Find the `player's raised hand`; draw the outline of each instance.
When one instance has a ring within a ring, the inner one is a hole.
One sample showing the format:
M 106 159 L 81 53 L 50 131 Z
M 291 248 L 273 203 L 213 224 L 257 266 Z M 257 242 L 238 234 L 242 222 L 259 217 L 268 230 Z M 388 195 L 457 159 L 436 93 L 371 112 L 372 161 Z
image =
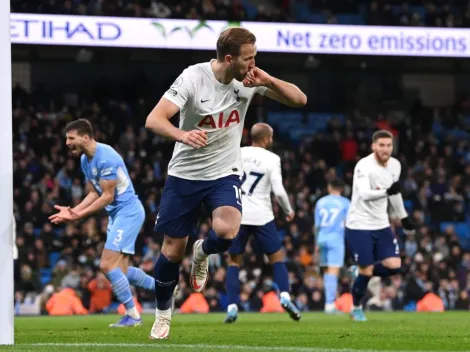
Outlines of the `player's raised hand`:
M 54 208 L 59 211 L 59 212 L 50 216 L 49 219 L 52 223 L 56 225 L 59 224 L 75 220 L 77 219 L 77 214 L 69 207 L 55 205 Z
M 295 216 L 295 212 L 292 212 L 286 216 L 286 221 L 288 222 L 292 222 L 294 220 Z
M 267 73 L 261 69 L 257 67 L 256 67 L 249 71 L 245 77 L 242 82 L 245 87 L 249 87 L 266 86 L 271 82 L 271 76 Z
M 70 208 L 66 206 L 54 205 L 54 209 L 58 210 L 59 212 L 50 216 L 49 219 L 53 223 L 55 223 L 56 220 L 60 218 L 60 216 L 68 212 L 68 208 Z
M 207 135 L 206 131 L 198 130 L 192 130 L 190 131 L 184 132 L 183 136 L 180 141 L 182 143 L 191 146 L 196 149 L 198 149 L 207 145 Z

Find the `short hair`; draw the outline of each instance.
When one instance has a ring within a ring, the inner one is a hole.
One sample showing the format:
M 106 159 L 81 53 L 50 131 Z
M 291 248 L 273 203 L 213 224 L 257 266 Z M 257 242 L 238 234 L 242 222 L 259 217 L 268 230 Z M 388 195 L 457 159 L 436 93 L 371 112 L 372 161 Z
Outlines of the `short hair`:
M 241 46 L 247 44 L 256 44 L 256 38 L 254 34 L 248 30 L 244 28 L 240 27 L 232 27 L 225 30 L 220 34 L 218 39 L 216 48 L 217 54 L 217 60 L 222 61 L 226 55 L 230 55 L 235 57 L 240 55 L 241 51 Z
M 374 132 L 372 136 L 372 142 L 374 143 L 379 139 L 384 138 L 388 138 L 393 140 L 393 135 L 390 131 L 384 130 L 381 130 Z
M 269 125 L 265 123 L 257 123 L 252 126 L 250 134 L 253 142 L 259 142 L 263 140 L 263 139 L 267 137 L 271 137 L 273 132 L 272 131 L 272 127 Z
M 78 135 L 82 136 L 86 135 L 92 138 L 93 138 L 94 134 L 93 127 L 91 123 L 88 120 L 84 119 L 78 119 L 67 124 L 65 128 L 65 133 L 69 132 L 73 130 L 76 130 Z
M 328 182 L 328 185 L 332 188 L 336 190 L 343 190 L 345 186 L 345 184 L 342 180 L 338 178 L 334 178 Z

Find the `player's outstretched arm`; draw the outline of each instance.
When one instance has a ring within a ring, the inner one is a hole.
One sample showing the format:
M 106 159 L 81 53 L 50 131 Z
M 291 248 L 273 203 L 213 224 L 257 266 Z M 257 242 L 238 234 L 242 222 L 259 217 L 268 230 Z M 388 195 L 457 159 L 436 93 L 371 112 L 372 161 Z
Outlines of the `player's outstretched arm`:
M 263 86 L 267 88 L 267 91 L 263 94 L 266 96 L 281 103 L 291 107 L 302 107 L 306 105 L 307 101 L 307 97 L 297 86 L 293 84 L 274 77 L 259 68 L 256 67 L 248 73 L 243 81 L 243 84 L 248 87 Z
M 171 139 L 191 146 L 196 149 L 203 147 L 207 144 L 207 135 L 205 131 L 198 130 L 184 131 L 176 127 L 169 121 L 180 109 L 178 106 L 164 97 L 162 97 L 156 106 L 148 116 L 146 122 L 145 127 L 155 133 Z
M 54 224 L 58 224 L 62 223 L 76 219 L 78 212 L 83 209 L 87 207 L 99 198 L 99 194 L 94 189 L 90 182 L 88 182 L 87 185 L 88 194 L 76 207 L 72 208 L 65 206 L 55 205 L 54 208 L 60 212 L 54 214 L 49 217 L 49 220 Z
M 78 205 L 71 209 L 71 211 L 77 213 L 83 209 L 87 207 L 99 198 L 99 194 L 97 193 L 89 181 L 87 185 L 88 194 L 86 196 Z
M 78 220 L 89 216 L 101 210 L 108 205 L 114 201 L 114 197 L 117 181 L 116 179 L 110 180 L 100 179 L 100 186 L 102 190 L 102 194 L 92 203 L 85 208 L 75 213 L 75 219 L 73 220 Z

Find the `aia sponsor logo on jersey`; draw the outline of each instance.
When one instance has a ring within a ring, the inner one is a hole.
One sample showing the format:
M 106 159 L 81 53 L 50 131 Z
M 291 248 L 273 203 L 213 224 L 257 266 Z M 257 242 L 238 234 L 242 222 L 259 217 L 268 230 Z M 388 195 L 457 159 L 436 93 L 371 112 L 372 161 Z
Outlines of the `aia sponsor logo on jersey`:
M 228 115 L 221 111 L 217 116 L 209 115 L 205 116 L 198 124 L 197 126 L 201 128 L 206 127 L 213 129 L 227 128 L 234 124 L 240 124 L 240 115 L 237 109 L 231 111 Z

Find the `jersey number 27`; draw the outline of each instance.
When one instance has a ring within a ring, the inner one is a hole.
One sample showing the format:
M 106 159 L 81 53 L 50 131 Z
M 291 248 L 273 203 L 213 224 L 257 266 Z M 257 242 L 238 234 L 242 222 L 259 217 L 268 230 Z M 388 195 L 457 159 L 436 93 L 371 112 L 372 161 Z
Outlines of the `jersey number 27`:
M 265 174 L 251 171 L 248 175 L 249 176 L 253 176 L 254 178 L 254 180 L 249 190 L 247 195 L 250 196 L 252 195 L 256 187 L 262 178 Z M 247 179 L 247 175 L 245 172 L 241 180 L 241 184 L 243 185 Z M 243 191 L 241 192 L 244 194 L 245 194 Z
M 322 208 L 319 210 L 320 214 L 320 227 L 328 227 L 334 224 L 335 221 L 337 217 L 340 212 L 340 208 L 330 208 L 328 209 Z

